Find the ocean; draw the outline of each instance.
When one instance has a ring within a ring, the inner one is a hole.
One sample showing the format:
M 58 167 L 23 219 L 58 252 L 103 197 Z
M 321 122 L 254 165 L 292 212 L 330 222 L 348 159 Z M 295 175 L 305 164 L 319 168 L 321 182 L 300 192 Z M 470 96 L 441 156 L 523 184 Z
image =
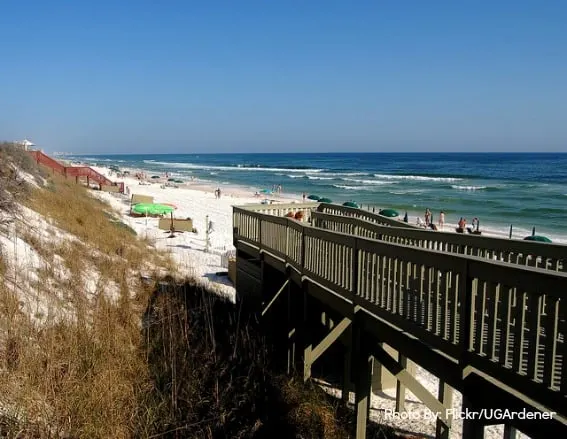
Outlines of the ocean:
M 514 238 L 520 239 L 532 233 L 534 226 L 538 235 L 544 235 L 558 243 L 567 243 L 567 154 L 545 153 L 331 153 L 327 154 L 307 153 L 303 154 L 205 154 L 73 155 L 64 158 L 100 165 L 115 165 L 125 168 L 145 169 L 149 173 L 168 173 L 183 180 L 192 177 L 205 183 L 222 186 L 237 186 L 251 192 L 281 185 L 283 193 L 299 196 L 303 193 L 327 197 L 338 203 L 353 201 L 367 209 L 394 208 L 403 216 L 407 210 L 410 222 L 415 222 L 418 215 L 422 217 L 426 208 L 432 210 L 434 223 L 442 209 L 446 214 L 446 223 L 457 223 L 460 217 L 465 217 L 469 224 L 474 216 L 480 219 L 480 228 L 499 236 L 508 237 L 511 224 Z

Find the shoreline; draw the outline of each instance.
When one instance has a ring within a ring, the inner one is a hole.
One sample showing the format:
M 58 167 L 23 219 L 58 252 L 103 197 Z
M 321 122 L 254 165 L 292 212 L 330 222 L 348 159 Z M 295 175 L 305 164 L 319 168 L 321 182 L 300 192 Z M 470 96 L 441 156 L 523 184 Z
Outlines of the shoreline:
M 211 180 L 196 179 L 187 181 L 187 176 L 172 171 L 171 176 L 182 178 L 186 181 L 180 188 L 214 193 L 216 188 L 220 188 L 223 195 L 236 199 L 242 198 L 247 200 L 252 199 L 254 203 L 259 203 L 266 198 L 279 202 L 302 202 L 301 194 L 290 193 L 284 192 L 280 194 L 263 195 L 255 198 L 253 194 L 261 189 L 247 186 Z M 501 224 L 492 224 L 480 218 L 482 236 L 509 239 L 509 233 Z M 118 181 L 123 180 L 126 186 L 130 186 L 130 190 L 145 185 L 138 185 L 137 181 L 131 176 L 137 172 L 152 172 L 147 170 L 128 168 L 120 168 L 130 172 L 131 177 L 122 177 L 118 180 L 114 174 L 109 177 Z M 532 234 L 532 230 L 521 226 L 517 226 L 513 228 L 512 240 L 523 240 L 523 238 Z M 567 237 L 553 233 L 541 232 L 550 237 L 554 243 L 567 245 Z M 423 220 L 423 212 L 408 209 L 409 223 L 415 225 L 418 216 Z M 454 222 L 450 221 L 446 222 L 442 231 L 456 233 L 457 223 L 456 218 Z M 92 166 L 94 170 L 98 169 L 107 176 L 110 170 L 109 166 Z M 434 224 L 437 225 L 438 212 L 434 212 Z M 367 204 L 363 203 L 361 209 L 366 210 Z M 402 219 L 404 211 L 398 209 Z M 469 228 L 471 218 L 467 218 Z M 163 179 L 157 180 L 163 185 Z M 247 205 L 251 201 L 246 201 Z M 149 182 L 153 185 L 150 178 Z

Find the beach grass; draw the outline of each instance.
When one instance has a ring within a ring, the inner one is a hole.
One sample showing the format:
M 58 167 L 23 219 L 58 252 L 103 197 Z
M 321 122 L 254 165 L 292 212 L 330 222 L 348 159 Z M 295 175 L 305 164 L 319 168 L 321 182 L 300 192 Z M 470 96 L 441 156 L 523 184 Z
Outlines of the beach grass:
M 271 373 L 267 347 L 251 320 L 241 321 L 234 306 L 185 278 L 177 294 L 156 297 L 156 285 L 141 281 L 148 278 L 174 283 L 176 266 L 168 253 L 158 251 L 126 227 L 117 225 L 119 215 L 107 204 L 93 198 L 83 186 L 59 176 L 49 175 L 44 188 L 33 189 L 18 198 L 19 203 L 39 214 L 48 223 L 33 222 L 21 212 L 14 216 L 13 238 L 26 243 L 40 261 L 22 267 L 0 254 L 0 437 L 128 438 L 147 437 L 267 437 L 284 431 L 309 437 L 348 438 L 345 428 L 336 421 L 336 406 L 326 400 L 321 388 Z

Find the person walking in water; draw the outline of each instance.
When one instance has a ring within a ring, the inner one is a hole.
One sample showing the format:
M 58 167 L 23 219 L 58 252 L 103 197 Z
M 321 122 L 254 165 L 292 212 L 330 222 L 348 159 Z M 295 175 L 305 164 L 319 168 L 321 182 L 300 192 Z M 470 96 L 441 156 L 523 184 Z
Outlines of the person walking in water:
M 428 207 L 425 212 L 424 219 L 425 217 L 425 224 L 426 228 L 428 227 L 430 223 L 430 219 L 431 213 Z
M 441 230 L 445 229 L 444 228 L 445 219 L 445 215 L 444 211 L 441 211 L 439 215 L 438 225 L 440 226 Z

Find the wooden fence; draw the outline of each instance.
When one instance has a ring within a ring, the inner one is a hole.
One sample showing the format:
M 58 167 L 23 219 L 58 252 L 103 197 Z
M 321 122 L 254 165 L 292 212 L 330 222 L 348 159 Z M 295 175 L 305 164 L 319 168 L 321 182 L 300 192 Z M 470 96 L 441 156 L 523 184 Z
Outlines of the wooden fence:
M 312 225 L 324 229 L 369 238 L 391 243 L 413 246 L 436 251 L 476 256 L 492 260 L 559 271 L 567 272 L 567 246 L 563 245 L 506 239 L 428 230 L 417 228 L 402 228 L 385 226 L 354 217 L 347 217 L 318 212 L 312 212 Z

